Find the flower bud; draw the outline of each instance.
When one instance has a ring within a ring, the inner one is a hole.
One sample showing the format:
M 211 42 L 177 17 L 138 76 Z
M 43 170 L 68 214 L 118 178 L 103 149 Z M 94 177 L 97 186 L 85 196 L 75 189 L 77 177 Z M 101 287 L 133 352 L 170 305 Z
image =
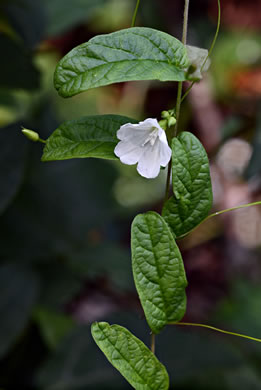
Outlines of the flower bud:
M 23 128 L 22 131 L 23 134 L 30 140 L 34 142 L 40 141 L 39 140 L 39 134 L 36 132 L 35 131 Z
M 169 118 L 170 115 L 168 111 L 163 111 L 161 112 L 161 116 L 164 120 L 165 119 Z
M 159 124 L 162 129 L 166 131 L 168 123 L 166 119 L 162 119 L 164 120 L 159 121 Z
M 168 120 L 168 127 L 174 126 L 176 123 L 176 118 L 172 117 L 169 117 Z

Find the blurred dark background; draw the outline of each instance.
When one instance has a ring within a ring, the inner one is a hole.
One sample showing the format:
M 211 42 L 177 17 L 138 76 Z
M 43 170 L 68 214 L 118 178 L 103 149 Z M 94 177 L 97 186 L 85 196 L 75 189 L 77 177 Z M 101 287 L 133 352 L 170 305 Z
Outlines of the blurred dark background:
M 37 130 L 44 139 L 63 121 L 87 115 L 111 113 L 127 115 L 141 120 L 147 117 L 160 117 L 160 111 L 175 106 L 176 86 L 170 83 L 148 82 L 125 83 L 92 90 L 70 99 L 61 99 L 52 86 L 52 77 L 57 61 L 72 48 L 96 35 L 130 27 L 135 0 L 0 0 L 0 282 L 0 390 L 53 390 L 126 389 L 131 388 L 110 365 L 90 338 L 90 323 L 98 319 L 122 324 L 148 344 L 150 336 L 132 281 L 129 240 L 131 220 L 139 212 L 161 209 L 166 171 L 152 181 L 141 178 L 133 167 L 92 159 L 45 163 L 41 162 L 42 145 L 30 143 L 21 134 L 21 125 Z M 181 128 L 195 133 L 206 147 L 210 157 L 214 196 L 213 211 L 261 199 L 261 1 L 225 0 L 222 5 L 222 27 L 212 58 L 211 70 L 202 82 L 194 86 L 182 109 Z M 235 211 L 209 220 L 180 242 L 189 283 L 186 321 L 202 322 L 261 338 L 261 206 Z M 169 327 L 156 339 L 156 354 L 167 367 L 173 388 L 180 390 L 259 390 L 261 386 L 261 344 L 213 333 L 206 330 Z M 183 0 L 142 0 L 136 25 L 157 28 L 181 38 Z M 217 6 L 214 0 L 191 1 L 188 43 L 208 49 L 216 29 Z

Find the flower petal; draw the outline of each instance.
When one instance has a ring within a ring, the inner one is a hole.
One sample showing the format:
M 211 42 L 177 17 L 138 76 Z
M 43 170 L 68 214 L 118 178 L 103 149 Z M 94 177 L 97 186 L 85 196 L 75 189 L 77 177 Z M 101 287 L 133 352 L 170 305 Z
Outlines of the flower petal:
M 138 162 L 137 171 L 143 176 L 147 178 L 155 178 L 160 173 L 160 166 L 166 166 L 171 158 L 171 149 L 169 148 L 165 132 L 160 126 L 157 120 L 152 118 L 148 118 L 142 122 L 135 124 L 127 123 L 121 126 L 117 132 L 117 136 L 120 141 L 114 150 L 116 156 L 119 157 L 122 162 L 128 165 L 132 165 Z
M 144 121 L 140 122 L 137 124 L 133 124 L 129 123 L 122 125 L 118 131 L 117 132 L 117 138 L 121 140 L 131 141 L 134 144 L 138 145 L 142 145 L 146 140 L 152 131 L 156 128 L 160 131 L 160 130 L 163 131 L 159 125 L 156 119 L 150 118 L 149 118 Z
M 159 145 L 160 161 L 160 165 L 164 167 L 166 167 L 170 160 L 171 159 L 172 151 L 168 144 L 165 132 L 163 131 L 159 138 Z
M 130 165 L 136 164 L 139 160 L 143 152 L 143 148 L 139 146 L 133 144 L 129 142 L 124 140 L 125 141 L 120 141 L 116 146 L 114 150 L 115 155 L 120 158 L 121 162 L 125 164 Z
M 160 171 L 160 155 L 159 142 L 160 144 L 159 137 L 155 142 L 153 146 L 149 145 L 151 144 L 146 144 L 143 149 L 144 151 L 138 163 L 137 170 L 140 175 L 146 178 L 153 178 L 157 177 Z
M 127 124 L 127 125 L 120 126 L 122 127 L 117 131 L 117 138 L 121 140 L 121 141 L 125 141 L 134 144 L 132 145 L 140 146 L 145 142 L 151 132 L 151 130 L 147 130 L 140 129 L 131 124 Z

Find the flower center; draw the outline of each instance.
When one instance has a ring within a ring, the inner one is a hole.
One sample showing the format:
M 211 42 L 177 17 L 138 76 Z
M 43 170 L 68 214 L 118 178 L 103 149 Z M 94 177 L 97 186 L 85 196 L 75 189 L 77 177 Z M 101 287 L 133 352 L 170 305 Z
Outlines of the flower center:
M 153 127 L 151 132 L 150 132 L 148 136 L 142 145 L 142 147 L 146 145 L 149 142 L 151 146 L 153 146 L 158 136 L 158 129 L 155 127 Z

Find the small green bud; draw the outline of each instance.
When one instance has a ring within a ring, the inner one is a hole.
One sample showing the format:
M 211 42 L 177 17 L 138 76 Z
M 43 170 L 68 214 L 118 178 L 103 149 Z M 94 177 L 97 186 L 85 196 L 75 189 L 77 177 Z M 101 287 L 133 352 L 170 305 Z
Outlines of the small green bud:
M 169 118 L 170 115 L 168 111 L 163 111 L 161 112 L 161 116 L 164 120 L 165 119 Z
M 168 120 L 168 127 L 174 126 L 176 123 L 176 118 L 172 117 L 169 117 Z
M 32 130 L 27 129 L 23 128 L 22 129 L 22 133 L 30 140 L 34 142 L 40 141 L 39 140 L 40 138 L 38 133 Z
M 167 120 L 165 119 L 161 120 L 159 122 L 160 127 L 164 130 L 166 131 L 167 127 Z

